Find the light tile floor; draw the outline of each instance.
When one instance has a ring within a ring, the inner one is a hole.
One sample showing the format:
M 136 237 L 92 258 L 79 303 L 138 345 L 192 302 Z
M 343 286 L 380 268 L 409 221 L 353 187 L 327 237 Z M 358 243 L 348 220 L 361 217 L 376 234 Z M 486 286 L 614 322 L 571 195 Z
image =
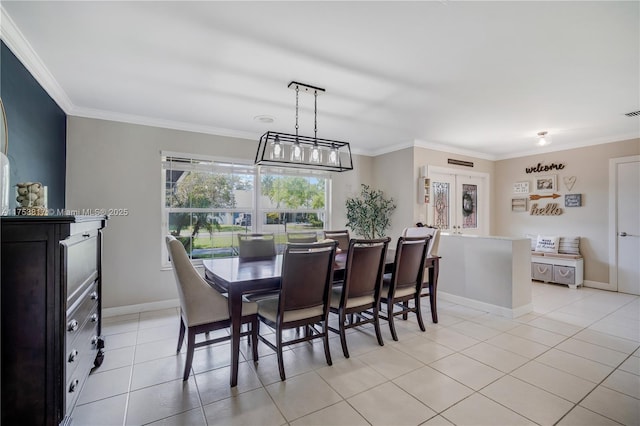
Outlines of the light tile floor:
M 351 358 L 343 357 L 338 336 L 333 334 L 330 343 L 334 366 L 326 366 L 321 342 L 297 344 L 285 351 L 286 382 L 280 382 L 275 355 L 266 345 L 259 344 L 260 363 L 246 362 L 249 346 L 243 341 L 238 387 L 229 388 L 229 343 L 196 349 L 191 375 L 185 383 L 181 379 L 185 355 L 175 353 L 178 330 L 178 309 L 172 309 L 108 318 L 103 322 L 107 348 L 104 364 L 92 373 L 81 392 L 73 420 L 74 425 L 348 425 L 531 425 L 639 425 L 640 421 L 640 297 L 585 288 L 573 290 L 563 286 L 533 282 L 534 312 L 512 320 L 443 301 L 439 301 L 439 324 L 431 324 L 427 298 L 423 299 L 427 332 L 420 332 L 414 317 L 397 322 L 399 342 L 392 341 L 386 321 L 381 321 L 385 346 L 378 346 L 372 328 L 349 330 L 348 339 Z M 262 325 L 262 333 L 270 330 Z

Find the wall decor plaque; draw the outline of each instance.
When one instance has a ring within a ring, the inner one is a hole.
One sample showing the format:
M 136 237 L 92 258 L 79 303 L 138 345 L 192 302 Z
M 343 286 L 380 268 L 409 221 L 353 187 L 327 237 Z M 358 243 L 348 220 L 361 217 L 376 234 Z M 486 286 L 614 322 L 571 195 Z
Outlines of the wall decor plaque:
M 513 193 L 516 194 L 528 194 L 529 192 L 529 183 L 528 181 L 524 181 L 522 182 L 518 182 L 514 183 L 513 188 Z
M 581 207 L 582 205 L 582 199 L 581 194 L 567 194 L 563 197 L 565 197 L 565 207 Z

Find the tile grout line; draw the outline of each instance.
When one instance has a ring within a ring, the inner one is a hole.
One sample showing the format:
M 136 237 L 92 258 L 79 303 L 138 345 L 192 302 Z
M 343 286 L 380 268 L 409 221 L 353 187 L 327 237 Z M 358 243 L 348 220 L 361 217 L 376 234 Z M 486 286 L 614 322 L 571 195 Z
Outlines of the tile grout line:
M 135 364 L 135 357 L 137 349 L 138 339 L 138 333 L 140 329 L 140 313 L 138 313 L 138 318 L 136 330 L 136 339 L 135 344 L 133 348 L 133 351 L 131 363 L 131 370 L 129 376 L 129 382 L 127 388 L 127 396 L 125 402 L 125 406 L 122 426 L 126 426 L 126 423 L 129 410 L 129 406 L 131 391 L 132 380 L 133 376 L 133 372 Z
M 634 353 L 630 354 L 616 367 L 605 377 L 592 389 L 583 397 L 576 403 L 575 403 L 573 408 L 567 412 L 564 416 L 555 423 L 556 424 L 563 419 L 566 415 L 572 411 L 599 387 L 602 386 L 608 389 L 611 389 L 602 384 L 613 374 L 618 371 L 621 365 L 625 362 L 634 355 L 632 354 Z M 608 419 L 617 422 L 615 423 L 620 423 L 615 420 L 608 417 L 601 413 L 598 413 L 587 408 L 581 406 L 581 407 L 597 414 Z M 624 395 L 630 396 L 612 389 L 612 391 L 620 393 Z

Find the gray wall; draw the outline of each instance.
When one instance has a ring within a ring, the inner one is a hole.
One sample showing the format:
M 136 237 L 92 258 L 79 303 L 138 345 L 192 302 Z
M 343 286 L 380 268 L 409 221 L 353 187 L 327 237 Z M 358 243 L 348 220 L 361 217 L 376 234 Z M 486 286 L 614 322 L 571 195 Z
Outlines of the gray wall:
M 104 278 L 103 303 L 105 308 L 164 301 L 178 298 L 172 271 L 161 270 L 161 248 L 164 243 L 161 225 L 161 175 L 160 152 L 164 150 L 185 153 L 254 160 L 258 141 L 253 141 L 93 119 L 68 117 L 67 189 L 67 209 L 128 208 L 129 216 L 112 216 L 104 235 L 103 274 Z M 357 190 L 360 184 L 369 182 L 371 175 L 371 158 L 354 156 L 355 171 L 334 174 L 332 189 L 332 228 L 344 228 L 344 201 L 351 190 Z

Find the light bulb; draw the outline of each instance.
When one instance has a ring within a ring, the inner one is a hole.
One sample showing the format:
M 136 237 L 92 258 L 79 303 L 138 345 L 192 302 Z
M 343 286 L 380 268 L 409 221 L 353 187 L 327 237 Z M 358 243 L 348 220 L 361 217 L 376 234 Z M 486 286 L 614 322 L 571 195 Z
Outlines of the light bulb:
M 275 139 L 271 144 L 271 148 L 272 148 L 271 152 L 270 157 L 273 160 L 282 160 L 284 156 L 284 151 L 278 136 L 277 135 Z
M 547 135 L 549 133 L 545 131 L 538 133 L 538 137 L 539 139 L 537 143 L 540 146 L 546 146 L 550 142 Z
M 291 152 L 291 160 L 299 162 L 303 161 L 303 154 L 302 149 L 299 143 L 299 142 L 296 141 L 292 147 Z
M 328 160 L 329 164 L 334 165 L 338 165 L 338 152 L 337 148 L 333 147 L 332 147 L 331 151 L 330 151 Z
M 321 152 L 316 142 L 311 150 L 309 160 L 311 163 L 315 163 L 317 164 L 321 162 Z

